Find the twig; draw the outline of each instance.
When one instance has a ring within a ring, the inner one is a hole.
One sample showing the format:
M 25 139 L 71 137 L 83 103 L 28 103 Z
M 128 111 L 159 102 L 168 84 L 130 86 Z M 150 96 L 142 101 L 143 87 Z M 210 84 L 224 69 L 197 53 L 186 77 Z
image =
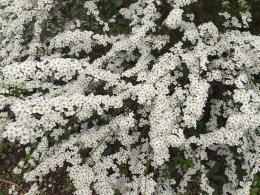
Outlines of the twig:
M 105 140 L 107 137 L 111 132 L 110 130 L 109 132 L 105 134 L 105 135 L 100 141 L 94 148 L 90 153 L 91 156 L 98 148 Z
M 17 184 L 11 181 L 10 181 L 3 179 L 0 178 L 0 182 L 2 182 L 14 185 L 25 194 L 26 192 Z

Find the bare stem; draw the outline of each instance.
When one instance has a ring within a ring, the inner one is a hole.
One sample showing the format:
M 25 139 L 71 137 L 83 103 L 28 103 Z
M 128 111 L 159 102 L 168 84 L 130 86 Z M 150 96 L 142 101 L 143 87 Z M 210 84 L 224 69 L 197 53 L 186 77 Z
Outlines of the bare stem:
M 17 184 L 11 181 L 10 181 L 3 179 L 0 178 L 0 182 L 2 182 L 14 185 L 20 190 L 24 193 L 26 192 Z

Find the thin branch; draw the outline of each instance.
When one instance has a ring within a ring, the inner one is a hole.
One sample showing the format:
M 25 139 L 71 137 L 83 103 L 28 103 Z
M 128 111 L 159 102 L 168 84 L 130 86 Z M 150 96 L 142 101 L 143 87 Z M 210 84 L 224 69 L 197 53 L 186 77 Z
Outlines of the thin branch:
M 0 182 L 8 183 L 9 184 L 14 185 L 20 190 L 24 193 L 26 193 L 25 190 L 24 190 L 17 184 L 11 181 L 10 181 L 3 179 L 0 178 Z

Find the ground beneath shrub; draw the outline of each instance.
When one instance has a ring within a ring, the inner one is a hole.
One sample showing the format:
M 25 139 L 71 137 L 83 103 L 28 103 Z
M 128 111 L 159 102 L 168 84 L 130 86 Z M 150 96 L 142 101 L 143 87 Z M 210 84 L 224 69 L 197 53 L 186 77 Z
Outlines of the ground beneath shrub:
M 12 185 L 16 185 L 16 189 L 19 193 L 19 195 L 23 194 L 29 190 L 32 183 L 25 183 L 21 175 L 17 175 L 13 173 L 13 169 L 17 166 L 21 159 L 26 155 L 25 150 L 25 146 L 19 147 L 12 146 L 8 145 L 2 145 L 7 143 L 1 143 L 1 146 L 5 148 L 0 151 L 0 195 L 7 195 L 9 189 Z M 54 172 L 50 173 L 43 178 L 43 182 L 39 185 L 40 189 L 41 195 L 71 195 L 74 190 L 72 183 L 68 179 L 65 166 L 64 168 L 59 168 Z
M 16 167 L 20 160 L 25 154 L 25 147 L 18 148 L 14 146 L 12 146 L 4 142 L 2 143 L 1 144 L 2 149 L 0 152 L 1 161 L 0 162 L 0 194 L 2 195 L 8 194 L 8 189 L 13 185 L 15 185 L 18 192 L 20 193 L 24 193 L 29 187 L 29 185 L 22 182 L 22 178 L 20 176 L 16 175 L 13 173 L 13 169 Z

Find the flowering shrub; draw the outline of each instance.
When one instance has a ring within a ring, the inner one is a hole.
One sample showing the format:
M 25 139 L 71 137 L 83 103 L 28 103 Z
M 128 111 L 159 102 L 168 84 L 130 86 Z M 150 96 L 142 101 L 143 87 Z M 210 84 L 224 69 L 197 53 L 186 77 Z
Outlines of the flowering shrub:
M 259 1 L 189 0 L 74 0 L 0 0 L 0 127 L 2 139 L 26 145 L 26 155 L 15 169 L 13 173 L 22 175 L 24 181 L 33 183 L 27 194 L 39 194 L 39 187 L 43 177 L 54 171 L 59 167 L 65 167 L 69 178 L 75 189 L 73 193 L 79 195 L 104 194 L 109 195 L 120 194 L 124 195 L 179 194 L 195 192 L 201 194 L 249 194 L 260 167 L 260 37 L 258 33 L 257 23 L 250 24 L 258 17 L 253 6 L 259 6 Z

